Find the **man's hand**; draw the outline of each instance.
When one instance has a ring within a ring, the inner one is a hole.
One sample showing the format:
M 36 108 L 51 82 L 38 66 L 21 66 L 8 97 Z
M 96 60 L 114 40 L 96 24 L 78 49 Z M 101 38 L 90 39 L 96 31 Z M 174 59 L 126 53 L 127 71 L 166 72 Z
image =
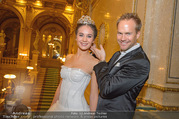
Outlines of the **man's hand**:
M 92 47 L 91 45 L 91 49 L 92 51 L 100 61 L 105 61 L 106 55 L 105 51 L 102 45 L 100 45 L 100 49 L 97 49 L 95 43 Z

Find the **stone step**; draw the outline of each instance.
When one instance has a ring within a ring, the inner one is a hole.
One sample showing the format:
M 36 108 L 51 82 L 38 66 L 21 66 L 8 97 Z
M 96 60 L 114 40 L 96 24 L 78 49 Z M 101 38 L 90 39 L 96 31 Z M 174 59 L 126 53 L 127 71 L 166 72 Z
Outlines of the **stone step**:
M 31 103 L 39 103 L 39 98 L 37 99 L 31 99 Z M 52 102 L 52 100 L 50 99 L 45 99 L 42 101 L 48 102 Z
M 148 106 L 138 106 L 137 105 L 136 110 L 149 110 L 147 111 L 152 110 L 157 110 L 156 107 Z
M 53 99 L 54 95 L 55 94 L 43 94 L 45 95 L 36 96 L 38 95 L 33 95 L 32 98 L 35 99 L 43 98 L 44 99 Z
M 38 110 L 39 111 L 47 111 L 50 106 L 54 96 L 57 88 L 59 84 L 60 80 L 60 76 L 59 69 L 49 68 L 44 72 L 45 74 L 40 76 L 41 80 L 40 81 L 39 79 L 37 84 L 40 86 L 36 86 L 34 89 L 34 93 L 33 93 L 31 101 L 33 108 Z

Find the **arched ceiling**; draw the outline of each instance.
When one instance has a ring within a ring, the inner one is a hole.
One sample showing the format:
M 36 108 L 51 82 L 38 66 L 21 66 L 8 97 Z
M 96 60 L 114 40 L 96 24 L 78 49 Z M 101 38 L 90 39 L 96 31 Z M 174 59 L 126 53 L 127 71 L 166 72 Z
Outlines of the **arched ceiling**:
M 0 2 L 0 6 L 4 4 L 8 4 L 12 6 L 14 5 L 19 6 L 26 6 L 27 10 L 29 9 L 27 8 L 34 8 L 32 7 L 39 9 L 46 9 L 46 13 L 41 13 L 40 15 L 36 16 L 35 21 L 32 22 L 31 27 L 34 27 L 34 24 L 38 29 L 42 28 L 45 24 L 52 23 L 56 23 L 63 27 L 62 28 L 66 29 L 70 29 L 68 28 L 70 25 L 69 20 L 67 20 L 67 16 L 61 15 L 64 13 L 65 9 L 65 7 L 69 5 L 73 6 L 74 2 L 74 0 L 7 0 L 9 1 L 3 1 L 2 4 Z M 8 10 L 1 8 L 0 9 L 0 24 L 3 24 L 1 23 L 9 18 L 17 18 L 20 17 L 16 15 L 13 10 Z M 39 7 L 36 5 L 37 1 L 41 1 L 40 2 L 42 6 L 43 7 Z
M 38 16 L 37 17 L 35 20 L 35 21 L 32 27 L 35 28 L 39 29 L 40 30 L 44 26 L 48 24 L 53 24 L 51 23 L 57 24 L 63 28 L 65 32 L 66 31 L 68 34 L 69 32 L 70 31 L 67 32 L 67 30 L 71 29 L 69 27 L 70 23 L 69 22 L 63 15 L 59 15 L 57 16 L 53 14 L 49 15 L 50 14 L 44 14 L 46 13 L 42 14 Z
M 10 10 L 4 9 L 0 9 L 0 24 L 1 24 L 5 21 L 12 18 L 18 18 L 16 14 Z

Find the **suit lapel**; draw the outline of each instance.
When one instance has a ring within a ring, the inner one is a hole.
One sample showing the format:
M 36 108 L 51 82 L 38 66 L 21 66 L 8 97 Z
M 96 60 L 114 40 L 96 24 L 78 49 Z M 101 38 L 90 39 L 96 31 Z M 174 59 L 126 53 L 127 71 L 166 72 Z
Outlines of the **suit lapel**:
M 141 51 L 141 47 L 138 48 L 128 53 L 116 62 L 114 64 L 114 60 L 112 65 L 112 62 L 110 65 L 110 70 L 109 70 L 111 73 L 114 72 L 115 69 L 120 67 L 123 63 L 124 62 L 128 60 L 137 52 Z M 115 65 L 118 63 L 120 63 L 120 66 L 115 68 Z M 119 56 L 118 56 L 115 61 L 116 61 Z
M 119 52 L 120 51 L 116 52 L 108 63 L 109 63 L 109 69 L 111 69 L 111 68 L 116 60 L 117 60 L 121 53 Z
M 121 65 L 122 63 L 123 65 L 123 62 L 128 60 L 130 57 L 130 53 L 127 54 L 120 59 L 118 61 L 113 64 L 112 65 L 110 69 L 111 71 L 109 72 L 113 72 L 114 69 L 115 71 L 115 69 L 120 67 Z M 120 64 L 118 66 L 114 66 L 118 63 Z

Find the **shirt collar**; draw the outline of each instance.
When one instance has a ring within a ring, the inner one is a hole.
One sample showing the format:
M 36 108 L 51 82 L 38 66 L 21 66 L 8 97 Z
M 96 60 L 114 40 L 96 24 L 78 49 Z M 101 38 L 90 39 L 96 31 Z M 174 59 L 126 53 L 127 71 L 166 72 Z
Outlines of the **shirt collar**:
M 140 48 L 140 43 L 137 43 L 137 44 L 133 46 L 129 49 L 126 51 L 121 51 L 121 54 L 126 54 L 138 48 L 139 46 Z

